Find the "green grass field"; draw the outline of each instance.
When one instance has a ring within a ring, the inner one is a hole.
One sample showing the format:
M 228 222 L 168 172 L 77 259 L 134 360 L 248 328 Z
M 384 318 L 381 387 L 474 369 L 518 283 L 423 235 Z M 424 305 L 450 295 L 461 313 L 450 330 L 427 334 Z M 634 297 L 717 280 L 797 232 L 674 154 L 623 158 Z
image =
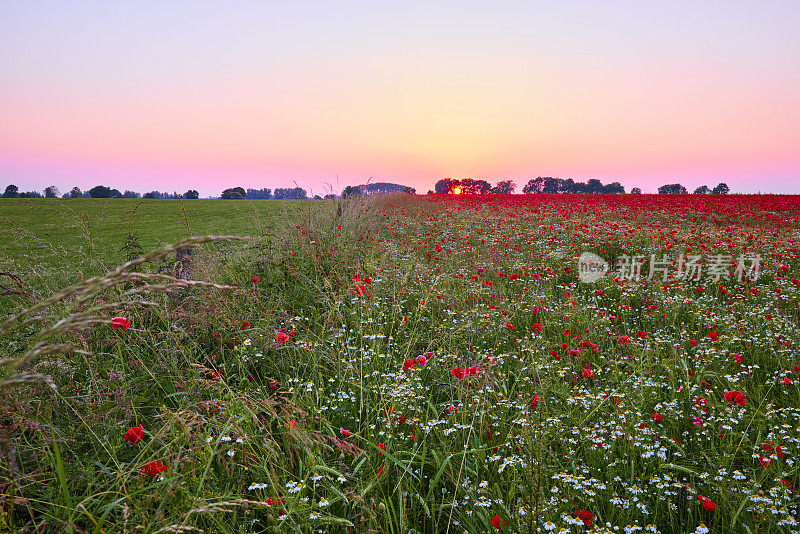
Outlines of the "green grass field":
M 293 221 L 300 210 L 308 210 L 317 202 L 269 201 L 99 199 L 3 199 L 0 203 L 0 272 L 11 272 L 19 276 L 26 285 L 26 290 L 38 296 L 86 277 L 102 274 L 130 258 L 191 236 L 212 235 L 263 236 Z M 0 296 L 0 310 L 9 303 Z

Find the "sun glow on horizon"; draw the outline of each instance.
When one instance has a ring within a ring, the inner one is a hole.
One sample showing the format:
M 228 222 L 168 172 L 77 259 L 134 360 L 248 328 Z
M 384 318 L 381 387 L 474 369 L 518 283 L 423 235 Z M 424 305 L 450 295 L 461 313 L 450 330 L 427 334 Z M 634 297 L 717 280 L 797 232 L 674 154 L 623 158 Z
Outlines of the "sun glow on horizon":
M 454 194 L 456 195 L 460 195 L 462 193 L 462 189 L 460 187 L 456 187 L 453 191 Z

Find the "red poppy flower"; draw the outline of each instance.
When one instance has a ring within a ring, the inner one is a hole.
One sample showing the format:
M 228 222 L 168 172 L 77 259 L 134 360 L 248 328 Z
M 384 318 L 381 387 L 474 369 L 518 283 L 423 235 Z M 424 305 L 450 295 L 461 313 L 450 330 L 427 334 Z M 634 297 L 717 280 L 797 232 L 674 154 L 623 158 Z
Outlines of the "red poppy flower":
M 260 279 L 257 277 L 251 277 L 251 282 L 257 283 L 255 282 L 260 282 Z
M 479 373 L 479 369 L 477 367 L 473 366 L 470 367 L 466 369 L 466 371 L 470 376 L 474 376 L 478 374 Z
M 451 369 L 450 373 L 453 377 L 461 379 L 465 378 L 467 374 L 467 372 L 463 369 L 459 367 L 458 367 Z
M 532 409 L 537 407 L 541 396 L 537 395 L 531 400 L 530 405 Z
M 111 319 L 111 327 L 114 329 L 120 329 L 118 328 L 126 329 L 130 327 L 132 323 L 131 320 L 124 317 L 119 316 Z
M 702 495 L 699 495 L 698 498 L 704 509 L 709 512 L 716 510 L 718 506 L 715 502 Z
M 586 510 L 579 510 L 575 512 L 576 516 L 581 519 L 586 527 L 591 527 L 593 523 L 593 515 L 590 511 Z
M 761 455 L 759 458 L 759 463 L 762 468 L 766 468 L 770 464 L 771 460 Z
M 156 460 L 144 465 L 141 471 L 141 474 L 151 477 L 156 477 L 161 473 L 167 470 L 167 466 L 162 465 L 159 460 Z
M 248 321 L 244 320 L 240 327 L 240 330 L 243 330 L 252 326 L 251 325 Z
M 698 344 L 696 340 L 690 340 L 689 343 L 692 347 L 694 347 Z
M 800 364 L 796 364 L 792 366 L 792 369 L 796 372 L 800 372 Z
M 340 427 L 340 434 L 345 437 L 348 437 L 352 435 L 350 432 L 342 427 Z
M 284 332 L 278 332 L 275 337 L 275 340 L 280 344 L 281 344 L 289 339 L 289 335 L 288 335 Z
M 403 365 L 403 369 L 407 371 L 407 370 L 412 369 L 414 365 L 414 361 L 412 359 L 408 358 L 406 360 L 405 358 Z
M 627 335 L 623 335 L 619 337 L 618 341 L 623 344 L 626 343 L 627 343 L 631 340 L 630 339 Z
M 295 337 L 299 335 L 299 333 L 296 329 L 292 329 L 289 333 L 290 336 Z
M 660 423 L 663 422 L 663 418 L 661 414 L 659 413 L 654 413 L 652 417 L 652 419 L 656 422 Z
M 504 526 L 509 526 L 503 522 L 499 515 L 495 515 L 491 520 L 491 523 L 495 528 L 500 529 Z
M 415 358 L 415 362 L 421 367 L 423 366 L 427 363 L 427 359 L 425 355 L 420 355 Z
M 136 427 L 130 427 L 124 435 L 123 438 L 133 444 L 138 443 L 143 436 L 144 432 L 143 427 L 141 424 Z
M 534 323 L 532 327 L 533 330 L 538 332 L 542 330 L 542 325 L 538 323 Z

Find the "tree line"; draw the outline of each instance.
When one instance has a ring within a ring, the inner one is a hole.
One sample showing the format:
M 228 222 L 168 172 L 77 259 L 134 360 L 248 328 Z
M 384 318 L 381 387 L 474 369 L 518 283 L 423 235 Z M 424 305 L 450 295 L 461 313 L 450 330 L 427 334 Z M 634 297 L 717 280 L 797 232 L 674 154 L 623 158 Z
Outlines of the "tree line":
M 78 198 L 200 199 L 198 191 L 191 189 L 181 194 L 152 191 L 143 194 L 129 190 L 121 191 L 100 184 L 84 192 L 79 187 L 73 187 L 69 192 L 62 195 L 56 186 L 48 186 L 43 193 L 35 191 L 20 192 L 18 186 L 10 184 L 6 188 L 1 198 Z M 525 194 L 625 194 L 625 188 L 618 182 L 603 184 L 599 179 L 590 179 L 586 182 L 575 181 L 571 178 L 538 177 L 528 181 L 521 191 Z M 466 178 L 462 179 L 445 178 L 436 182 L 435 190 L 429 190 L 428 194 L 500 194 L 513 194 L 516 184 L 511 180 L 501 180 L 493 187 L 487 180 Z M 310 198 L 306 190 L 300 187 L 271 189 L 267 188 L 259 189 L 235 187 L 223 190 L 220 199 L 287 200 L 306 200 Z M 342 193 L 342 197 L 348 197 L 399 192 L 415 195 L 416 189 L 404 185 L 386 182 L 378 182 L 354 186 L 347 186 Z M 704 195 L 708 194 L 723 195 L 730 193 L 729 185 L 721 182 L 712 189 L 705 185 L 696 188 L 692 194 Z M 688 194 L 688 189 L 679 183 L 664 185 L 658 188 L 658 194 Z M 641 194 L 641 188 L 634 187 L 630 194 Z M 336 194 L 326 194 L 324 198 L 337 198 Z M 314 195 L 312 199 L 323 199 L 318 195 Z

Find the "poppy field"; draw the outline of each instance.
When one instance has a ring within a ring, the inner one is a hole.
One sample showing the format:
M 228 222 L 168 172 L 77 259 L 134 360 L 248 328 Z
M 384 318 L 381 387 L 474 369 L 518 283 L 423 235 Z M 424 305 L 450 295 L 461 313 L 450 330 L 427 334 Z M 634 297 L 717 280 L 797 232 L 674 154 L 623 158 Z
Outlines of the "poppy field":
M 119 262 L 96 276 L 81 276 L 33 301 L 22 295 L 10 296 L 0 329 L 4 351 L 0 358 L 0 531 L 100 533 L 413 532 L 779 533 L 799 531 L 800 377 L 800 196 L 562 195 L 396 196 L 316 202 L 259 232 L 225 228 Z M 607 272 L 591 282 L 583 277 L 579 260 L 585 252 L 605 259 Z M 193 248 L 191 263 L 176 269 L 175 251 Z M 624 270 L 630 258 L 641 258 L 643 271 Z

